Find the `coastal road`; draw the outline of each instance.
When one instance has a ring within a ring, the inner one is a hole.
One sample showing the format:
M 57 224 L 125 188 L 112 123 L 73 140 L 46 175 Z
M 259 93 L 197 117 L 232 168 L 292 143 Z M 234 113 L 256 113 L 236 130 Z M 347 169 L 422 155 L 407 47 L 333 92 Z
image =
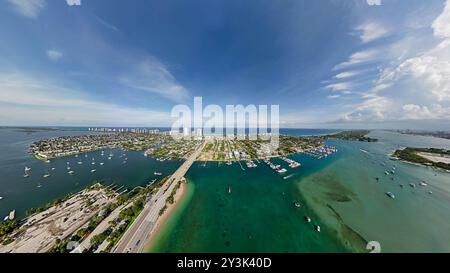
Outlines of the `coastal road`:
M 160 210 L 166 205 L 166 200 L 171 194 L 176 185 L 185 175 L 205 147 L 206 142 L 202 142 L 189 157 L 172 175 L 157 192 L 156 194 L 151 197 L 144 207 L 143 211 L 139 215 L 130 227 L 124 234 L 114 250 L 115 253 L 138 253 L 142 252 L 144 246 L 148 238 L 149 238 L 155 227 L 158 219 Z

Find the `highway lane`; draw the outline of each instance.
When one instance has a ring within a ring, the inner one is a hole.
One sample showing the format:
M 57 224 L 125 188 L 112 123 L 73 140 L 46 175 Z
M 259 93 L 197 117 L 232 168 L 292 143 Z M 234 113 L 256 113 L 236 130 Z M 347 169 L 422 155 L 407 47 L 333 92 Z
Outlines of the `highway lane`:
M 143 211 L 139 215 L 130 227 L 125 233 L 114 250 L 115 253 L 138 253 L 142 252 L 145 243 L 153 231 L 159 217 L 159 212 L 166 204 L 166 200 L 171 194 L 173 190 L 179 181 L 184 178 L 185 175 L 200 154 L 207 143 L 203 141 L 189 157 L 174 173 L 158 191 L 155 195 L 151 197 L 144 207 Z

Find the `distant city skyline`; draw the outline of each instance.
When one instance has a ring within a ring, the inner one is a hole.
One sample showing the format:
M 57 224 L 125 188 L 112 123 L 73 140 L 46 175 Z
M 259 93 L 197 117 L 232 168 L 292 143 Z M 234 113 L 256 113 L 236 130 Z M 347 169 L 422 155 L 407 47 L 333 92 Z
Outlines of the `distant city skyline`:
M 170 127 L 174 119 L 169 116 L 172 106 L 179 104 L 191 105 L 195 96 L 203 97 L 205 104 L 280 105 L 280 128 L 345 128 L 446 130 L 450 125 L 450 0 L 316 1 L 180 1 L 134 1 L 100 0 L 94 1 L 4 0 L 0 8 L 0 99 L 0 126 L 163 127 Z

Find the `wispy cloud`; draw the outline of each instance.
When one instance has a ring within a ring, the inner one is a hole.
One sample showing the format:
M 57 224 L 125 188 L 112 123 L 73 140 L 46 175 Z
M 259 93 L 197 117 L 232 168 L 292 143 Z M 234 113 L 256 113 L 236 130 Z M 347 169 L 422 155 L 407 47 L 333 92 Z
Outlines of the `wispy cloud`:
M 0 75 L 0 90 L 9 90 L 9 92 L 0 92 L 0 119 L 3 125 L 31 125 L 29 124 L 38 125 L 106 125 L 117 126 L 121 125 L 138 126 L 161 126 L 170 124 L 171 118 L 169 113 L 154 111 L 147 109 L 123 106 L 115 104 L 98 102 L 85 92 L 74 89 L 68 88 L 20 74 L 9 74 L 5 75 Z
M 112 30 L 116 32 L 120 32 L 119 28 L 108 22 L 101 18 L 97 16 L 95 16 L 95 18 L 100 24 L 108 29 Z
M 341 91 L 349 89 L 353 87 L 355 85 L 351 82 L 341 82 L 339 83 L 335 83 L 327 85 L 326 88 L 331 90 L 334 91 Z
M 17 13 L 29 18 L 37 18 L 41 11 L 45 8 L 46 4 L 46 0 L 7 0 Z
M 336 79 L 344 79 L 354 77 L 360 75 L 366 71 L 360 70 L 351 70 L 353 71 L 348 71 L 342 72 L 336 75 L 335 76 Z
M 356 28 L 356 30 L 359 34 L 360 40 L 364 43 L 369 43 L 376 40 L 386 36 L 388 35 L 390 31 L 383 24 L 375 22 L 368 22 Z
M 378 121 L 383 122 L 391 120 L 450 120 L 450 65 L 448 61 L 450 57 L 450 0 L 447 0 L 445 7 L 441 13 L 434 21 L 431 26 L 434 37 L 434 42 L 429 44 L 427 50 L 420 46 L 416 46 L 415 51 L 411 48 L 404 57 L 393 60 L 382 69 L 378 79 L 374 82 L 373 86 L 363 97 L 363 101 L 345 116 L 345 120 L 352 121 Z
M 360 64 L 373 61 L 378 57 L 380 53 L 380 49 L 366 49 L 368 50 L 361 51 L 354 53 L 349 57 L 347 61 L 341 63 L 335 66 L 333 70 L 337 70 L 350 67 L 351 66 Z
M 336 99 L 340 97 L 341 96 L 337 94 L 335 95 L 329 95 L 328 98 L 331 99 Z
M 46 55 L 47 53 L 48 58 L 53 61 L 57 61 L 61 59 L 63 57 L 63 53 L 57 50 L 51 49 L 53 50 L 47 50 Z
M 119 80 L 121 84 L 127 87 L 156 94 L 172 101 L 177 102 L 184 102 L 188 97 L 188 90 L 180 84 L 164 65 L 158 61 L 150 58 L 147 58 L 136 65 L 133 70 L 129 71 L 127 74 L 122 76 Z

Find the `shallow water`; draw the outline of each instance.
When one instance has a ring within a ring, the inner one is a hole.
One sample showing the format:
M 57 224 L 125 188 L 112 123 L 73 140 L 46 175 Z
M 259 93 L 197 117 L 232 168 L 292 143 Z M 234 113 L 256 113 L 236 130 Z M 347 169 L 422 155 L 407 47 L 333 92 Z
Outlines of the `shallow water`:
M 450 252 L 449 244 L 450 238 L 450 175 L 442 171 L 401 162 L 388 160 L 388 154 L 399 147 L 411 146 L 416 147 L 427 147 L 450 148 L 450 141 L 436 138 L 401 135 L 389 132 L 375 132 L 371 135 L 380 139 L 380 143 L 340 143 L 336 145 L 340 148 L 340 159 L 332 163 L 321 171 L 314 174 L 299 182 L 299 186 L 311 207 L 317 212 L 332 226 L 339 230 L 339 237 L 346 237 L 340 229 L 339 223 L 330 214 L 330 206 L 339 214 L 345 224 L 368 241 L 379 241 L 383 252 Z M 341 193 L 343 188 L 349 198 L 345 202 L 333 199 L 328 193 Z M 396 165 L 395 175 L 385 175 L 384 172 Z M 397 197 L 393 200 L 387 197 L 385 192 L 391 192 Z M 421 181 L 425 181 L 430 186 L 424 187 L 418 186 Z M 409 183 L 417 184 L 416 188 L 409 187 Z M 375 181 L 377 177 L 381 178 L 379 182 Z M 351 242 L 351 238 L 344 238 L 348 240 Z M 429 191 L 434 192 L 430 196 Z
M 389 132 L 376 131 L 371 134 L 381 140 L 377 143 L 370 143 L 330 140 L 329 144 L 337 146 L 340 152 L 330 158 L 319 160 L 303 155 L 296 155 L 292 157 L 303 164 L 302 169 L 290 170 L 285 176 L 294 173 L 294 177 L 287 181 L 262 163 L 257 169 L 242 171 L 238 165 L 230 166 L 207 163 L 206 167 L 199 163 L 193 166 L 188 175 L 191 186 L 189 197 L 184 200 L 149 251 L 154 252 L 332 252 L 365 251 L 367 241 L 379 241 L 383 252 L 449 252 L 450 248 L 447 243 L 450 239 L 450 177 L 447 173 L 429 168 L 388 160 L 388 154 L 401 146 L 450 148 L 450 141 L 434 138 L 403 135 Z M 322 233 L 315 232 L 303 219 L 304 215 L 312 216 L 314 224 L 322 225 Z M 302 209 L 295 208 L 292 204 L 293 199 L 305 204 Z M 385 195 L 389 191 L 395 194 L 396 199 L 390 199 Z M 395 165 L 395 175 L 384 175 Z M 420 187 L 418 183 L 424 179 L 429 187 Z M 410 188 L 408 183 L 417 183 L 416 189 Z M 229 185 L 233 193 L 228 194 Z

